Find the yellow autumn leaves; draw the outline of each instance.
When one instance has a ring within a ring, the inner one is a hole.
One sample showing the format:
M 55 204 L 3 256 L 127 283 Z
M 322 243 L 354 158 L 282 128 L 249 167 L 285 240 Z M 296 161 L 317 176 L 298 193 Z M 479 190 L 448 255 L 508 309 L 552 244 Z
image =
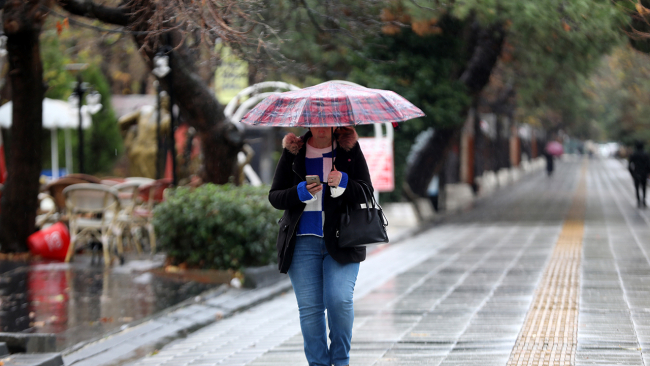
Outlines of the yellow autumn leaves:
M 437 25 L 438 19 L 434 18 L 421 20 L 412 20 L 410 16 L 405 13 L 403 9 L 392 10 L 385 8 L 381 11 L 380 17 L 382 21 L 387 23 L 381 28 L 381 32 L 387 35 L 395 35 L 401 31 L 401 25 L 405 25 L 410 23 L 413 31 L 420 36 L 433 35 L 442 33 L 442 29 Z
M 644 17 L 648 17 L 650 14 L 650 9 L 649 9 L 645 7 L 641 4 L 641 1 L 638 1 L 635 5 L 636 11 L 637 9 L 638 14 Z

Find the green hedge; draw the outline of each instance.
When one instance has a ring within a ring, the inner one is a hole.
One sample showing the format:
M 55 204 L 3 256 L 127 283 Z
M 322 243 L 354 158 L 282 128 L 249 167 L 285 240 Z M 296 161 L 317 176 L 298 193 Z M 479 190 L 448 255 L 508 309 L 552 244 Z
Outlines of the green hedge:
M 171 258 L 173 264 L 185 263 L 190 267 L 239 270 L 245 267 L 261 266 L 274 262 L 276 258 L 275 241 L 277 234 L 277 222 L 281 216 L 281 212 L 273 208 L 267 200 L 269 187 L 235 186 L 231 184 L 221 185 L 208 184 L 192 190 L 182 187 L 171 191 L 166 200 L 155 208 L 153 222 L 156 231 L 158 247 Z

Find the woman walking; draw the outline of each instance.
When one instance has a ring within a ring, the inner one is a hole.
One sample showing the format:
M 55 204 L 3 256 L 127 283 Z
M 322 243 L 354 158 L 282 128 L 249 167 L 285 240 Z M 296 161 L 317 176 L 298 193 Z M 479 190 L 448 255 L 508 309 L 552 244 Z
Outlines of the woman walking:
M 365 247 L 347 248 L 338 248 L 336 232 L 341 212 L 345 205 L 365 202 L 360 181 L 372 188 L 368 168 L 358 143 L 358 136 L 352 127 L 340 127 L 335 132 L 329 127 L 310 127 L 309 132 L 299 138 L 290 132 L 283 140 L 283 152 L 277 167 L 268 199 L 276 209 L 285 211 L 279 223 L 280 227 L 277 243 L 279 269 L 283 273 L 288 273 L 295 292 L 298 304 L 306 358 L 310 366 L 339 366 L 348 365 L 354 316 L 353 303 L 353 294 L 360 263 L 366 256 Z M 325 309 L 330 332 L 329 336 L 331 343 L 328 348 L 325 318 Z M 305 178 L 311 174 L 319 177 L 318 182 L 308 183 Z
M 647 182 L 650 172 L 650 156 L 644 152 L 644 143 L 638 140 L 635 144 L 635 151 L 629 158 L 628 169 L 632 176 L 634 183 L 638 207 L 643 208 L 647 207 L 646 200 L 646 190 Z

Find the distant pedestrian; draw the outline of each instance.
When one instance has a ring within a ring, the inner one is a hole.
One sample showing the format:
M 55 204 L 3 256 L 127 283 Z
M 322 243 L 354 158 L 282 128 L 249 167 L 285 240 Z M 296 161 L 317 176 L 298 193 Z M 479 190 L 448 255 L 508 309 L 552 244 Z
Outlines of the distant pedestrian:
M 546 160 L 546 167 L 547 175 L 550 176 L 552 175 L 554 168 L 554 156 L 551 154 L 547 152 L 544 152 L 544 156 Z
M 634 181 L 635 188 L 638 207 L 647 207 L 645 199 L 646 197 L 646 189 L 648 176 L 650 173 L 650 158 L 648 154 L 644 152 L 644 146 L 643 142 L 637 142 L 635 145 L 635 152 L 630 156 L 629 161 L 628 169 L 630 172 Z
M 288 273 L 297 299 L 306 358 L 310 366 L 348 366 L 354 316 L 353 303 L 353 293 L 361 261 L 366 257 L 365 247 L 339 248 L 337 244 L 336 232 L 342 208 L 345 204 L 365 202 L 361 180 L 372 188 L 367 164 L 358 144 L 358 136 L 352 127 L 341 127 L 336 130 L 336 142 L 333 142 L 332 129 L 328 127 L 310 127 L 310 131 L 300 138 L 290 133 L 283 140 L 283 151 L 277 167 L 269 195 L 269 200 L 274 207 L 283 211 L 277 243 L 279 268 L 282 273 Z M 331 344 L 328 348 L 325 309 Z M 310 183 L 311 177 L 316 182 Z
M 554 168 L 554 156 L 560 156 L 564 153 L 562 144 L 558 141 L 552 140 L 547 143 L 544 149 L 544 155 L 546 159 L 546 167 L 547 175 L 550 176 L 552 175 Z

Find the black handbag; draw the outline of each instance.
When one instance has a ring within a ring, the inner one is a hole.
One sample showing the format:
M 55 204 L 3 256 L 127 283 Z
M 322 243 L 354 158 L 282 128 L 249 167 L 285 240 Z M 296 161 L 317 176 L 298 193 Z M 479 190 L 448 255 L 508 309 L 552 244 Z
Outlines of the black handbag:
M 338 247 L 345 248 L 361 246 L 370 244 L 387 243 L 389 240 L 386 232 L 386 228 L 388 221 L 383 213 L 382 209 L 376 201 L 369 188 L 365 182 L 360 181 L 365 202 L 365 208 L 359 204 L 347 205 L 345 210 L 341 215 L 339 228 L 336 233 L 338 240 Z

